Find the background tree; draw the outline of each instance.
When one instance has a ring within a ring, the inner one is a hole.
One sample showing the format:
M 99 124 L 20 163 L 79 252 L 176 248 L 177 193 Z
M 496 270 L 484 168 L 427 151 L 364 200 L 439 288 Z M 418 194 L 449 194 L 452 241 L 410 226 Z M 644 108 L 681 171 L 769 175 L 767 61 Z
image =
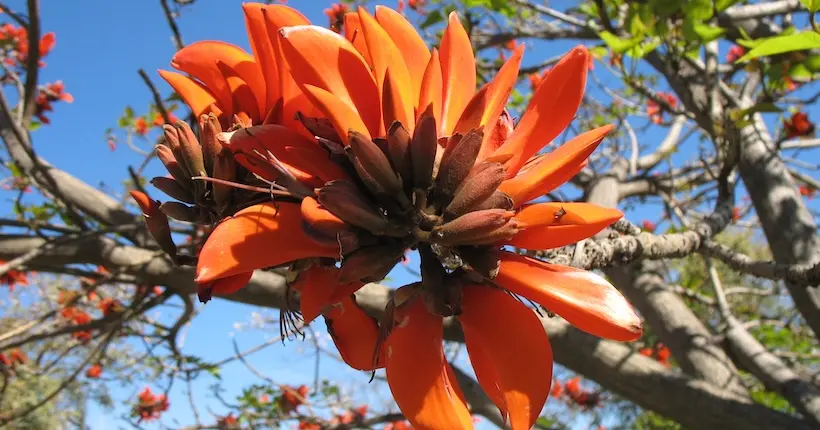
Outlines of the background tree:
M 635 344 L 612 343 L 581 333 L 556 316 L 543 317 L 560 368 L 539 428 L 816 428 L 820 423 L 817 334 L 820 327 L 820 237 L 817 230 L 818 140 L 813 139 L 820 42 L 815 16 L 820 4 L 813 0 L 687 2 L 594 0 L 557 8 L 526 0 L 399 0 L 397 7 L 436 45 L 448 13 L 458 10 L 475 46 L 482 83 L 488 81 L 517 44 L 525 44 L 525 61 L 511 110 L 515 118 L 548 68 L 573 44 L 585 44 L 595 56 L 584 104 L 567 136 L 612 122 L 616 127 L 582 172 L 547 198 L 556 201 L 586 201 L 624 210 L 627 217 L 597 237 L 538 255 L 550 261 L 601 271 L 633 303 L 645 321 L 645 336 Z M 41 155 L 73 144 L 70 134 L 57 141 L 40 138 L 72 100 L 71 84 L 42 78 L 67 72 L 46 67 L 54 49 L 57 38 L 41 20 L 54 5 L 30 1 L 1 6 L 0 49 L 3 91 L 0 95 L 0 134 L 6 149 L 0 271 L 5 288 L 0 295 L 0 427 L 44 429 L 96 424 L 85 411 L 88 404 L 135 427 L 204 428 L 274 427 L 284 424 L 308 428 L 407 428 L 378 372 L 373 383 L 334 364 L 338 356 L 320 323 L 302 328 L 306 338 L 276 349 L 281 318 L 276 310 L 294 306 L 281 271 L 258 271 L 245 289 L 204 306 L 197 303 L 192 268 L 175 266 L 152 240 L 137 209 L 123 196 L 135 189 L 159 195 L 146 181 L 160 171 L 152 148 L 161 135 L 159 126 L 178 117 L 196 123 L 177 96 L 147 71 L 105 79 L 139 79 L 145 86 L 144 106 L 126 108 L 115 125 L 84 120 L 83 128 L 103 133 L 109 149 L 127 154 L 129 167 L 121 184 L 100 176 L 84 157 L 68 158 L 69 148 L 50 163 Z M 501 415 L 476 382 L 463 352 L 461 330 L 452 321 L 446 329 L 448 355 L 480 426 L 504 425 Z M 182 29 L 204 24 L 197 15 L 213 5 L 195 0 L 161 0 L 151 7 L 170 41 L 169 53 L 186 45 Z M 201 348 L 199 355 L 188 352 L 194 326 L 225 317 L 208 312 L 224 300 L 243 304 L 231 308 L 238 335 L 230 338 L 215 334 L 208 341 L 230 345 L 232 350 Z M 391 287 L 371 283 L 357 293 L 358 302 L 375 316 L 383 312 Z M 335 27 L 352 3 L 304 7 L 314 22 Z M 185 223 L 172 224 L 176 243 L 195 250 L 209 232 Z M 414 277 L 410 266 L 396 268 L 385 284 Z M 94 20 L 119 20 L 103 3 L 94 10 Z M 239 2 L 232 9 L 237 40 L 243 40 Z M 306 368 L 310 374 L 292 377 L 280 369 Z M 75 35 L 58 33 L 76 43 Z

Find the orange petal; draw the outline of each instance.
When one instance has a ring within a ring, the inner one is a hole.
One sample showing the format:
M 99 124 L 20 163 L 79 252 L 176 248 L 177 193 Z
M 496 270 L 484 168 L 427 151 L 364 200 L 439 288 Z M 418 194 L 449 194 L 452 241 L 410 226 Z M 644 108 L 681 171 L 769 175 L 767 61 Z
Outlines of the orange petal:
M 359 52 L 368 64 L 372 65 L 372 60 L 369 53 L 365 39 L 362 33 L 359 17 L 357 12 L 349 12 L 344 15 L 344 35 L 353 45 Z
M 519 44 L 516 48 L 513 54 L 501 68 L 490 83 L 486 99 L 486 105 L 481 118 L 479 125 L 484 126 L 493 126 L 497 124 L 499 118 L 507 103 L 509 96 L 517 81 L 521 62 L 524 50 L 524 44 Z M 479 153 L 478 160 L 482 160 L 494 152 L 496 148 L 492 141 L 493 133 L 485 133 L 482 144 L 482 147 Z
M 500 252 L 501 263 L 496 282 L 511 292 L 530 299 L 561 316 L 578 329 L 599 337 L 620 341 L 634 341 L 642 335 L 642 323 L 634 309 L 619 291 L 603 278 L 591 272 L 560 265 L 555 265 L 508 252 Z
M 549 192 L 571 178 L 581 170 L 581 166 L 609 132 L 614 128 L 611 124 L 584 133 L 577 136 L 559 147 L 554 151 L 544 155 L 521 171 L 518 175 L 504 181 L 498 189 L 508 194 L 518 206 Z
M 214 281 L 210 286 L 212 294 L 217 295 L 227 295 L 232 294 L 238 291 L 242 288 L 247 285 L 252 276 L 253 272 L 250 271 L 245 273 L 240 273 L 236 275 L 220 278 Z
M 449 136 L 467 104 L 473 96 L 476 89 L 476 69 L 475 58 L 469 38 L 456 12 L 451 12 L 449 16 L 449 22 L 441 40 L 441 66 L 443 82 L 443 96 L 441 130 L 444 136 Z
M 534 312 L 515 298 L 499 289 L 481 285 L 465 287 L 462 302 L 463 315 L 459 316 L 464 332 L 466 345 L 480 384 L 489 392 L 497 392 L 492 398 L 499 408 L 507 413 L 513 430 L 532 428 L 548 397 L 552 380 L 553 359 L 548 337 L 540 321 Z
M 312 139 L 316 137 L 308 130 L 307 130 L 298 118 L 296 113 L 300 113 L 305 116 L 314 118 L 323 117 L 322 113 L 294 82 L 292 82 L 296 92 L 292 97 L 285 99 L 282 116 L 278 123 L 287 127 L 298 131 L 302 134 Z
M 280 38 L 284 54 L 293 77 L 300 86 L 315 86 L 332 94 L 360 116 L 370 133 L 377 134 L 381 126 L 381 118 L 379 92 L 375 81 L 368 65 L 349 41 L 333 31 L 318 26 L 297 26 L 284 28 L 280 32 Z
M 437 49 L 433 49 L 430 59 L 426 67 L 422 81 L 418 104 L 419 108 L 418 116 L 421 116 L 428 107 L 432 107 L 432 113 L 438 126 L 438 135 L 441 136 L 442 94 L 443 88 L 441 66 Z
M 157 70 L 160 75 L 182 98 L 196 116 L 212 112 L 218 116 L 222 114 L 222 110 L 217 105 L 217 101 L 213 94 L 204 86 L 184 75 L 174 72 L 162 70 Z M 231 110 L 231 105 L 226 108 Z
M 403 16 L 391 8 L 378 5 L 375 8 L 375 17 L 378 22 L 391 38 L 401 54 L 409 73 L 412 86 L 413 100 L 415 107 L 419 108 L 417 97 L 420 93 L 424 74 L 431 54 L 426 44 L 409 21 Z
M 303 88 L 304 93 L 312 102 L 333 124 L 342 141 L 346 144 L 348 139 L 348 134 L 351 129 L 359 132 L 369 139 L 371 136 L 361 117 L 355 111 L 352 107 L 341 100 L 332 93 L 311 85 L 305 85 Z
M 319 316 L 325 308 L 348 297 L 363 286 L 362 282 L 356 282 L 345 284 L 338 284 L 338 269 L 334 267 L 314 266 L 299 275 L 291 286 L 300 292 L 300 303 L 302 315 L 305 323 L 309 323 Z
M 324 174 L 324 169 L 344 175 L 339 168 L 329 160 L 327 152 L 322 149 L 313 141 L 305 136 L 283 126 L 270 124 L 239 129 L 234 132 L 221 133 L 220 138 L 236 155 L 244 153 L 245 157 L 237 157 L 238 162 L 255 173 L 260 174 L 253 162 L 257 158 L 253 155 L 258 153 L 265 158 L 269 158 L 268 151 L 277 158 L 299 180 L 309 182 Z M 261 174 L 265 179 L 272 180 L 276 178 L 269 175 Z
M 283 55 L 279 35 L 279 30 L 287 26 L 306 25 L 310 23 L 306 17 L 296 10 L 283 5 L 267 5 L 262 9 L 269 39 L 275 55 L 277 70 L 276 78 L 278 79 L 278 84 L 280 99 L 276 105 L 270 107 L 269 115 L 273 115 L 268 123 L 279 123 L 297 129 L 298 122 L 295 118 L 296 110 L 288 110 L 289 107 L 293 107 L 291 101 L 298 97 L 304 97 L 290 73 Z M 268 83 L 273 82 L 273 76 L 268 76 Z M 278 107 L 281 101 L 282 107 Z
M 583 98 L 590 59 L 588 51 L 582 46 L 578 46 L 565 55 L 547 74 L 537 89 L 516 128 L 505 144 L 497 150 L 496 154 L 513 154 L 513 158 L 508 163 L 508 177 L 513 177 L 529 158 L 560 134 L 571 122 Z
M 480 125 L 485 110 L 487 106 L 488 98 L 488 91 L 490 88 L 489 84 L 484 84 L 475 94 L 463 110 L 458 122 L 453 129 L 452 134 L 464 134 Z
M 254 92 L 244 80 L 238 75 L 236 71 L 231 68 L 224 63 L 218 61 L 217 66 L 223 75 L 232 95 L 233 105 L 233 113 L 244 113 L 256 123 L 261 123 L 261 117 L 259 107 L 256 103 Z
M 393 68 L 389 68 L 386 73 L 382 90 L 382 102 L 384 129 L 387 131 L 396 120 L 403 125 L 411 136 L 415 126 L 415 118 L 413 114 L 413 108 L 412 104 L 406 104 L 406 101 L 402 99 L 402 90 L 397 81 L 393 79 Z
M 469 412 L 464 402 L 460 400 L 447 373 L 447 366 L 442 347 L 442 318 L 428 313 L 421 300 L 415 299 L 396 308 L 394 317 L 396 322 L 386 342 L 386 372 L 389 385 L 394 398 L 402 412 L 415 427 L 430 429 L 472 429 L 473 425 Z
M 303 218 L 308 225 L 322 233 L 330 237 L 336 237 L 337 233 L 345 229 L 347 226 L 343 221 L 321 206 L 315 198 L 308 196 L 303 199 L 301 205 L 301 213 Z
M 245 16 L 245 21 L 248 34 L 253 55 L 260 67 L 265 81 L 265 104 L 261 114 L 263 117 L 267 115 L 268 111 L 274 107 L 278 98 L 282 95 L 280 93 L 279 72 L 274 49 L 271 43 L 271 39 L 268 34 L 265 20 L 266 6 L 260 3 L 244 3 L 242 6 Z M 274 37 L 273 41 L 277 41 Z
M 303 258 L 314 257 L 336 258 L 339 252 L 338 248 L 322 246 L 311 240 L 303 231 L 301 224 L 300 208 L 298 204 L 285 202 L 277 203 L 270 202 L 245 208 L 219 224 L 208 238 L 199 255 L 196 282 L 200 284 L 262 268 L 277 266 Z
M 357 370 L 369 371 L 384 367 L 384 354 L 380 352 L 375 367 L 373 362 L 374 354 L 378 341 L 379 331 L 377 322 L 360 308 L 353 296 L 349 295 L 343 298 L 324 314 L 327 323 L 328 331 L 331 336 L 345 363 Z
M 624 216 L 618 209 L 607 208 L 589 203 L 540 203 L 526 206 L 516 214 L 516 218 L 525 225 L 525 229 L 505 243 L 514 246 L 534 250 L 541 250 L 555 248 L 571 244 L 593 236 Z
M 359 18 L 372 61 L 372 65 L 377 85 L 380 90 L 380 96 L 385 99 L 384 91 L 390 91 L 390 96 L 393 103 L 395 119 L 400 121 L 411 134 L 414 127 L 414 102 L 413 89 L 409 72 L 401 53 L 387 33 L 364 7 L 358 7 Z M 388 87 L 385 78 L 389 67 L 390 73 L 390 87 Z M 393 123 L 385 119 L 386 129 Z
M 265 101 L 265 82 L 258 65 L 251 56 L 238 47 L 224 42 L 212 41 L 201 41 L 187 46 L 174 55 L 171 62 L 172 66 L 197 78 L 214 94 L 224 111 L 232 105 L 232 97 L 230 89 L 222 73 L 216 64 L 221 62 L 237 72 L 239 77 L 249 85 L 255 95 L 259 107 L 264 109 Z

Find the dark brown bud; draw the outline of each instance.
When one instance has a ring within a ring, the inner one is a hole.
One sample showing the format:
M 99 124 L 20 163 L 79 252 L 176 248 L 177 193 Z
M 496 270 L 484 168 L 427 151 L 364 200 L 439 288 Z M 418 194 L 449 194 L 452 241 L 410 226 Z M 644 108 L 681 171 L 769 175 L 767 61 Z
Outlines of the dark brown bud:
M 205 166 L 206 172 L 213 172 L 216 157 L 221 153 L 223 147 L 217 138 L 218 134 L 222 132 L 221 126 L 216 115 L 210 112 L 208 115 L 201 115 L 199 121 L 201 136 L 200 140 L 202 149 L 202 154 Z
M 427 191 L 433 183 L 433 169 L 438 148 L 437 135 L 437 127 L 435 119 L 431 114 L 424 113 L 419 120 L 415 129 L 412 143 L 410 146 L 414 188 Z
M 409 134 L 402 124 L 396 121 L 390 127 L 387 133 L 388 153 L 391 163 L 395 171 L 399 174 L 406 188 L 412 183 L 412 171 L 410 153 L 411 138 Z
M 193 176 L 207 176 L 204 164 L 202 149 L 192 129 L 186 122 L 179 120 L 173 125 L 177 130 L 179 140 L 179 144 L 183 155 L 185 164 L 190 172 Z
M 456 190 L 462 183 L 474 166 L 479 151 L 481 147 L 483 136 L 483 130 L 481 128 L 469 131 L 455 146 L 450 154 L 442 158 L 441 165 L 437 176 L 436 185 L 436 196 L 439 204 L 444 205 L 450 201 Z
M 467 265 L 475 272 L 482 276 L 485 279 L 493 279 L 497 276 L 500 265 L 500 261 L 496 250 L 489 250 L 484 247 L 477 247 L 468 246 L 457 249 L 459 254 Z
M 363 282 L 376 282 L 382 280 L 401 259 L 404 254 L 405 248 L 401 243 L 372 246 L 358 249 L 345 258 L 342 262 L 339 274 L 339 283 L 344 284 L 359 280 Z
M 479 211 L 469 213 L 449 222 L 435 228 L 430 236 L 432 241 L 445 245 L 461 245 L 472 244 L 473 239 L 482 237 L 488 233 L 498 228 L 503 226 L 514 216 L 514 212 L 497 209 L 491 209 L 487 210 Z
M 376 182 L 384 191 L 387 195 L 396 195 L 402 192 L 402 186 L 401 181 L 393 170 L 391 165 L 385 154 L 374 141 L 368 138 L 358 132 L 352 130 L 349 134 L 349 149 L 355 158 L 354 163 L 358 161 L 368 176 L 372 177 Z
M 517 219 L 513 218 L 503 226 L 477 235 L 475 237 L 471 238 L 469 243 L 476 245 L 489 245 L 496 244 L 502 241 L 510 239 L 520 232 L 524 227 L 522 223 Z
M 232 182 L 236 180 L 236 163 L 233 156 L 229 150 L 225 149 L 216 155 L 214 159 L 213 176 L 214 178 Z M 218 183 L 212 183 L 213 191 L 213 197 L 219 211 L 224 212 L 230 206 L 232 193 L 234 188 L 229 185 Z
M 354 184 L 346 181 L 337 180 L 330 182 L 318 190 L 318 201 L 326 209 L 340 219 L 347 223 L 367 230 L 376 235 L 383 235 L 388 228 L 388 219 L 382 214 L 374 206 L 358 189 Z
M 496 190 L 491 196 L 473 208 L 468 209 L 468 211 L 476 211 L 488 209 L 498 209 L 511 210 L 514 206 L 514 201 L 504 192 Z
M 168 146 L 160 144 L 156 146 L 156 152 L 158 157 L 165 167 L 168 172 L 174 177 L 181 186 L 189 190 L 193 190 L 193 187 L 190 175 L 186 168 L 179 163 L 175 157 L 172 149 Z
M 188 206 L 182 203 L 169 201 L 161 204 L 159 208 L 165 215 L 180 221 L 195 223 L 199 218 L 199 211 L 194 207 Z
M 162 250 L 168 254 L 172 259 L 176 259 L 177 249 L 171 236 L 171 232 L 168 220 L 166 216 L 160 209 L 161 205 L 158 201 L 152 200 L 149 196 L 142 192 L 134 190 L 130 194 L 142 211 L 147 227 L 150 233 Z
M 341 140 L 336 131 L 331 121 L 325 118 L 320 118 L 308 117 L 297 111 L 296 117 L 312 135 L 318 138 L 324 139 L 341 145 Z
M 471 208 L 480 204 L 489 198 L 497 189 L 505 178 L 506 172 L 502 164 L 493 162 L 481 162 L 474 166 L 470 173 L 454 193 L 453 199 L 444 211 L 447 217 L 454 218 L 468 212 Z
M 190 190 L 184 188 L 175 179 L 164 177 L 155 177 L 150 182 L 153 186 L 172 198 L 179 200 L 186 203 L 193 204 L 194 202 L 194 197 Z

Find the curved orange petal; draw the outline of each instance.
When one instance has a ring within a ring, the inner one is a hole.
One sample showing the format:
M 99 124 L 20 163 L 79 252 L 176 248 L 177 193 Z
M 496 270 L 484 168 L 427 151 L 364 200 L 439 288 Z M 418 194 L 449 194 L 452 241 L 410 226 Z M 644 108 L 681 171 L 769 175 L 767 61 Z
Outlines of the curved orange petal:
M 320 148 L 314 141 L 295 131 L 283 126 L 272 124 L 268 124 L 244 128 L 231 132 L 222 133 L 219 138 L 229 149 L 237 155 L 245 155 L 237 157 L 238 162 L 255 173 L 260 174 L 259 167 L 264 168 L 263 172 L 270 171 L 264 166 L 259 166 L 255 162 L 260 156 L 270 160 L 269 152 L 281 162 L 297 179 L 307 182 L 312 182 L 315 177 L 322 177 L 326 171 L 332 173 L 326 177 L 337 175 L 345 176 L 341 169 L 329 160 L 327 152 Z M 267 174 L 261 174 L 265 178 L 272 181 L 278 175 L 271 176 Z
M 508 415 L 513 430 L 530 429 L 537 419 L 548 397 L 552 380 L 553 357 L 546 331 L 534 312 L 515 298 L 499 289 L 481 285 L 465 287 L 462 302 L 463 313 L 459 316 L 464 332 L 466 346 L 480 384 L 488 391 L 496 391 L 494 402 L 501 399 L 497 406 Z
M 496 125 L 507 103 L 509 97 L 517 81 L 524 50 L 524 44 L 519 44 L 516 48 L 513 54 L 501 68 L 490 83 L 486 97 L 486 104 L 479 125 L 487 127 Z M 478 160 L 482 160 L 492 154 L 496 149 L 492 141 L 493 133 L 485 133 L 483 140 L 481 149 L 479 152 Z
M 342 141 L 346 144 L 348 140 L 348 131 L 355 130 L 361 133 L 367 138 L 372 138 L 362 119 L 351 106 L 347 104 L 332 93 L 315 86 L 309 85 L 305 85 L 303 88 L 304 93 L 312 102 L 333 124 Z
M 344 35 L 353 45 L 359 52 L 368 64 L 372 65 L 372 60 L 367 47 L 367 44 L 363 36 L 360 23 L 358 12 L 349 12 L 344 15 Z
M 233 105 L 233 113 L 238 114 L 244 112 L 254 122 L 259 124 L 262 120 L 259 107 L 256 103 L 256 97 L 253 90 L 238 74 L 235 70 L 221 62 L 217 62 L 217 67 L 223 75 L 232 95 Z
M 375 18 L 390 37 L 403 57 L 410 76 L 414 106 L 418 108 L 422 106 L 417 105 L 424 75 L 431 54 L 426 44 L 409 21 L 401 14 L 390 8 L 378 5 L 375 8 Z
M 323 117 L 322 113 L 294 82 L 291 82 L 297 93 L 289 98 L 285 99 L 281 118 L 278 123 L 287 127 L 298 131 L 302 134 L 312 139 L 316 137 L 301 123 L 296 114 L 300 113 L 306 117 L 316 118 Z
M 293 77 L 300 86 L 314 86 L 332 94 L 360 116 L 370 133 L 377 134 L 382 126 L 379 92 L 369 66 L 349 41 L 333 31 L 318 26 L 296 26 L 284 28 L 280 32 L 280 38 L 284 54 Z
M 402 90 L 399 83 L 393 79 L 393 68 L 389 68 L 386 72 L 382 90 L 382 110 L 384 130 L 388 130 L 396 120 L 403 125 L 411 136 L 415 127 L 415 120 L 412 103 L 408 104 L 402 97 Z
M 311 257 L 321 257 L 336 258 L 339 253 L 338 248 L 319 245 L 307 236 L 301 227 L 300 206 L 294 203 L 276 203 L 270 202 L 245 208 L 219 224 L 208 238 L 199 255 L 195 281 L 200 284 L 266 267 L 276 266 L 300 259 Z
M 417 116 L 420 117 L 428 107 L 431 107 L 433 116 L 437 125 L 439 125 L 437 133 L 440 138 L 441 134 L 442 96 L 443 87 L 441 67 L 438 51 L 434 48 L 429 61 L 426 66 L 421 86 L 418 105 L 419 111 Z
M 270 107 L 268 123 L 279 123 L 297 129 L 300 125 L 295 117 L 297 107 L 291 102 L 299 96 L 304 101 L 304 97 L 290 73 L 282 52 L 281 43 L 279 39 L 279 30 L 287 26 L 304 25 L 310 24 L 309 20 L 295 9 L 282 5 L 267 5 L 262 9 L 269 39 L 274 52 L 277 72 L 276 77 L 279 81 L 272 81 L 274 76 L 268 76 L 268 82 L 278 86 L 278 93 L 280 98 L 275 105 Z M 305 115 L 309 113 L 303 111 Z
M 249 85 L 253 92 L 260 108 L 264 109 L 265 103 L 265 82 L 258 65 L 251 56 L 237 46 L 223 42 L 215 41 L 202 41 L 188 45 L 174 55 L 171 62 L 172 66 L 197 78 L 214 94 L 224 111 L 232 104 L 232 94 L 224 76 L 217 65 L 220 61 L 235 71 L 238 76 Z
M 292 285 L 293 288 L 300 292 L 300 305 L 303 319 L 306 325 L 319 316 L 325 308 L 346 298 L 362 287 L 363 283 L 358 281 L 347 284 L 338 284 L 338 269 L 334 267 L 313 266 L 299 275 Z
M 275 106 L 280 96 L 279 70 L 276 61 L 276 55 L 267 31 L 267 27 L 265 19 L 266 6 L 260 3 L 243 3 L 242 6 L 245 17 L 246 27 L 253 55 L 260 67 L 265 83 L 265 105 L 261 113 L 262 118 Z
M 216 280 L 210 285 L 211 291 L 213 295 L 227 295 L 232 294 L 238 291 L 242 288 L 247 285 L 252 276 L 253 272 L 250 271 L 245 273 L 240 273 L 236 275 L 220 278 Z
M 196 116 L 212 112 L 218 116 L 222 114 L 223 110 L 217 106 L 217 100 L 211 92 L 206 87 L 184 75 L 174 72 L 162 70 L 157 70 L 160 75 L 182 98 Z M 231 109 L 231 105 L 226 108 Z
M 498 189 L 510 195 L 517 206 L 548 193 L 570 179 L 582 169 L 582 165 L 602 141 L 605 136 L 613 129 L 613 125 L 606 125 L 581 134 L 562 145 L 555 150 L 540 157 L 530 165 L 521 170 L 518 175 L 504 181 Z
M 379 330 L 377 321 L 363 311 L 356 302 L 354 296 L 348 295 L 335 304 L 324 314 L 328 330 L 345 363 L 357 370 L 369 371 L 383 367 L 385 361 L 383 352 L 379 352 L 377 361 L 374 366 L 373 359 L 379 337 Z
M 300 207 L 302 217 L 311 227 L 324 234 L 330 237 L 336 237 L 337 233 L 347 228 L 347 226 L 343 221 L 321 206 L 315 198 L 308 196 L 303 199 Z
M 515 130 L 505 143 L 494 154 L 512 154 L 513 158 L 507 164 L 509 177 L 513 177 L 528 159 L 556 137 L 569 125 L 582 101 L 585 88 L 590 56 L 585 47 L 578 46 L 565 55 L 547 74 L 536 90 Z
M 465 404 L 458 396 L 447 373 L 447 367 L 442 347 L 442 318 L 428 313 L 421 300 L 415 299 L 396 308 L 394 318 L 396 322 L 385 344 L 386 354 L 386 372 L 389 386 L 399 407 L 414 427 L 430 429 L 473 429 L 472 420 Z
M 475 58 L 469 38 L 456 12 L 450 12 L 449 21 L 442 38 L 441 45 L 441 66 L 443 82 L 443 91 L 441 128 L 443 136 L 449 136 L 467 104 L 474 94 L 476 89 L 476 69 Z
M 490 88 L 490 84 L 484 84 L 474 95 L 467 104 L 463 110 L 456 125 L 452 130 L 452 134 L 465 134 L 469 131 L 479 126 L 487 106 L 488 98 L 488 91 Z
M 589 203 L 540 203 L 523 207 L 516 215 L 517 219 L 524 224 L 526 228 L 505 243 L 514 246 L 534 250 L 541 250 L 555 248 L 571 244 L 593 236 L 624 216 L 618 209 L 607 208 Z
M 373 16 L 369 14 L 363 6 L 358 8 L 359 19 L 372 61 L 372 66 L 377 86 L 380 90 L 380 96 L 383 100 L 388 97 L 383 94 L 388 91 L 394 107 L 393 112 L 395 120 L 401 121 L 404 126 L 411 134 L 414 127 L 414 107 L 415 103 L 412 84 L 409 72 L 401 53 L 388 34 L 379 24 Z M 384 118 L 385 130 L 391 125 L 392 121 L 388 122 L 388 118 Z M 388 68 L 390 72 L 389 88 L 386 79 Z
M 500 252 L 501 263 L 496 282 L 511 292 L 530 299 L 562 317 L 579 329 L 599 337 L 620 341 L 634 341 L 642 335 L 642 323 L 634 309 L 619 291 L 603 278 L 591 272 L 560 265 L 555 265 L 508 252 Z

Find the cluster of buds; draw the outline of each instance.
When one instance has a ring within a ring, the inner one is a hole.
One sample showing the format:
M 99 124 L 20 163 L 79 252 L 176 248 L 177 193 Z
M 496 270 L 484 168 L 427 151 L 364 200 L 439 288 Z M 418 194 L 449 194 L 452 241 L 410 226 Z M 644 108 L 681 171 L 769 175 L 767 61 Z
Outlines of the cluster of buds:
M 646 103 L 647 105 L 647 114 L 649 117 L 651 122 L 655 124 L 661 124 L 663 121 L 663 115 L 666 110 L 666 105 L 670 106 L 673 108 L 677 106 L 677 98 L 672 94 L 663 92 L 659 92 L 655 95 L 660 99 L 665 102 L 665 105 L 660 104 L 652 99 L 648 99 Z
M 671 367 L 670 359 L 671 357 L 671 352 L 668 347 L 664 344 L 659 342 L 653 347 L 647 347 L 641 348 L 638 352 L 642 355 L 656 360 L 660 363 L 667 367 Z
M 163 412 L 167 411 L 169 407 L 169 403 L 165 394 L 159 395 L 154 394 L 148 386 L 138 395 L 138 402 L 134 407 L 133 414 L 138 417 L 138 422 L 155 420 L 159 418 Z
M 120 301 L 116 299 L 108 297 L 101 300 L 97 304 L 97 306 L 103 314 L 104 317 L 107 317 L 111 315 L 118 314 L 124 311 L 124 307 Z
M 728 51 L 726 57 L 726 62 L 730 64 L 734 63 L 746 53 L 745 49 L 741 46 L 737 45 L 733 45 Z
M 74 326 L 81 326 L 89 324 L 92 322 L 92 318 L 88 313 L 76 306 L 69 306 L 62 309 L 60 313 L 62 317 Z M 71 337 L 83 343 L 88 343 L 92 338 L 92 332 L 89 330 L 76 330 L 71 333 Z
M 551 397 L 556 398 L 562 398 L 570 404 L 574 404 L 586 410 L 592 409 L 601 405 L 601 391 L 586 390 L 580 386 L 581 377 L 574 377 L 562 383 L 557 380 L 554 381 L 551 389 Z
M 18 348 L 14 348 L 7 354 L 0 352 L 0 373 L 8 375 L 15 371 L 16 367 L 24 365 L 28 362 L 28 358 L 24 352 Z
M 809 119 L 807 114 L 803 112 L 795 112 L 790 118 L 789 120 L 783 120 L 784 131 L 787 139 L 813 136 L 815 132 L 815 124 Z
M 10 291 L 14 291 L 15 286 L 19 285 L 22 286 L 28 286 L 28 281 L 27 274 L 24 272 L 12 269 L 0 276 L 0 284 L 8 286 Z M 6 261 L 0 260 L 0 265 L 6 264 Z
M 358 407 L 349 409 L 326 420 L 314 417 L 301 419 L 298 424 L 297 429 L 302 430 L 320 430 L 328 428 L 361 428 L 366 427 L 363 422 L 368 411 L 368 406 L 363 405 Z

